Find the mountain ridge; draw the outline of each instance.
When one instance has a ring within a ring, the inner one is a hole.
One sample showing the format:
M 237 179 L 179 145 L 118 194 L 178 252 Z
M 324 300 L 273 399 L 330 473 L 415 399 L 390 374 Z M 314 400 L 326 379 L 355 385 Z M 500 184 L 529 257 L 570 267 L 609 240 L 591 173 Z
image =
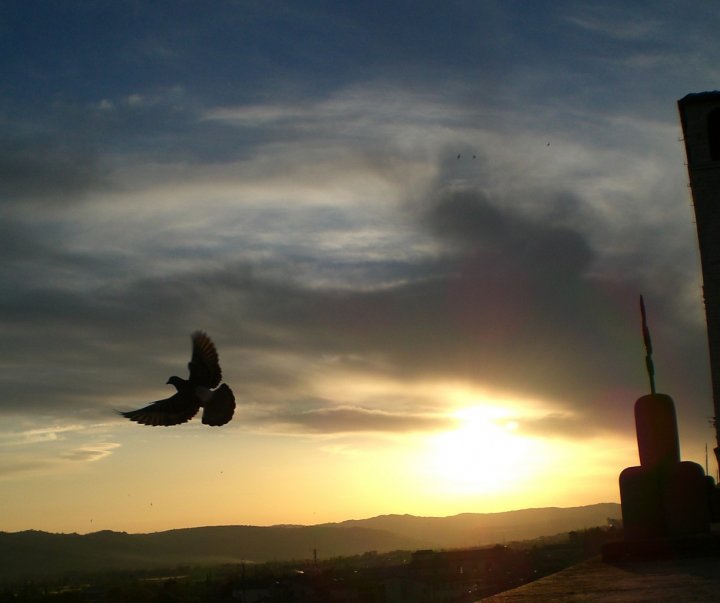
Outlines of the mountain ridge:
M 606 524 L 608 518 L 620 517 L 620 505 L 616 503 L 599 503 L 583 507 L 526 509 L 496 513 L 466 513 L 445 517 L 426 517 L 410 515 L 382 515 L 364 519 L 325 524 L 268 526 L 234 525 L 181 528 L 149 533 L 132 533 L 103 530 L 86 534 L 67 534 L 28 530 L 17 532 L 0 532 L 0 581 L 5 581 L 75 572 L 109 571 L 191 564 L 199 565 L 229 563 L 304 560 L 311 559 L 316 550 L 322 559 L 357 555 L 370 551 L 415 550 L 425 548 L 465 548 L 540 537 Z
M 397 534 L 426 540 L 435 547 L 452 548 L 492 544 L 500 542 L 529 539 L 605 524 L 608 518 L 619 518 L 621 514 L 619 503 L 598 503 L 591 505 L 572 507 L 540 507 L 492 513 L 463 513 L 446 517 L 429 517 L 409 515 L 382 515 L 362 520 L 348 520 L 334 524 L 321 524 L 343 527 L 358 526 L 389 530 Z

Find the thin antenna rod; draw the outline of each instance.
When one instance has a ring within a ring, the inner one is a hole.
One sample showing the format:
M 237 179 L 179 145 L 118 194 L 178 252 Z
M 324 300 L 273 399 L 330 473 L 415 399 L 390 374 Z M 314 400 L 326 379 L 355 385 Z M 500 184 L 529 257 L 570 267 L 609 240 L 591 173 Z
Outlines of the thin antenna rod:
M 650 384 L 651 395 L 656 393 L 654 374 L 655 376 L 654 366 L 652 358 L 652 343 L 647 322 L 645 306 L 643 296 L 640 294 L 640 306 L 642 321 L 642 326 L 643 338 L 646 351 L 646 355 L 645 362 Z

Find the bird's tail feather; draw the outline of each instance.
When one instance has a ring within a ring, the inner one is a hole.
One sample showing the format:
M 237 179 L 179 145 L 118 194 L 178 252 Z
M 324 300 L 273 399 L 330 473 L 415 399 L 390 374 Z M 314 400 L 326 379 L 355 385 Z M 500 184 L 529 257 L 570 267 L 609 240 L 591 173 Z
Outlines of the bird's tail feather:
M 213 391 L 210 399 L 205 403 L 202 418 L 202 423 L 211 426 L 220 426 L 226 424 L 232 419 L 236 405 L 234 394 L 228 385 L 223 383 L 217 389 Z

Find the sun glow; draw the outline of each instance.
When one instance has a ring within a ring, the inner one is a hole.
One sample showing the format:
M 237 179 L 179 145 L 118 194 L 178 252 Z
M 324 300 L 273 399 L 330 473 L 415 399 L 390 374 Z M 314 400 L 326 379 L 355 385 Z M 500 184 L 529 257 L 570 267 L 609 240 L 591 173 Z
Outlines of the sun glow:
M 437 486 L 448 493 L 463 494 L 484 494 L 505 493 L 518 489 L 520 485 L 534 478 L 547 459 L 546 444 L 537 439 L 519 435 L 517 431 L 517 423 L 513 421 L 508 410 L 497 407 L 484 406 L 464 408 L 452 414 L 461 422 L 458 429 L 440 434 L 431 438 L 428 444 L 426 467 Z

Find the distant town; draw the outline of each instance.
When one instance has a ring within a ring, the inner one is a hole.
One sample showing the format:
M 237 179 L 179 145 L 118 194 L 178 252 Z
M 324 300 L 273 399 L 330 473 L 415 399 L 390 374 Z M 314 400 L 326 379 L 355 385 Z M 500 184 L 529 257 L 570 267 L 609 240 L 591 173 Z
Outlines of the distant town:
M 224 564 L 209 566 L 184 565 L 131 571 L 77 572 L 51 578 L 6 582 L 0 589 L 0 603 L 51 602 L 106 603 L 145 602 L 184 603 L 207 602 L 250 603 L 469 603 L 532 581 L 599 554 L 602 544 L 620 538 L 620 530 L 615 520 L 604 526 L 568 532 L 551 537 L 466 549 L 398 551 L 385 553 L 369 552 L 355 556 L 318 560 L 317 555 L 305 561 Z

